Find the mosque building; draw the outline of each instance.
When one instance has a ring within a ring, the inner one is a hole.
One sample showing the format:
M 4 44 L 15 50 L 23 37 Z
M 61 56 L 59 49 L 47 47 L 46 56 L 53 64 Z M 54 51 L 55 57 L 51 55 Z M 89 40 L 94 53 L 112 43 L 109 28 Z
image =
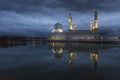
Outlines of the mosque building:
M 83 41 L 83 42 L 85 41 L 90 42 L 88 41 L 92 42 L 90 41 L 99 42 L 108 42 L 115 41 L 119 42 L 120 40 L 120 35 L 118 34 L 110 34 L 106 32 L 104 32 L 100 30 L 99 31 L 98 22 L 98 12 L 96 11 L 94 11 L 94 21 L 90 21 L 90 29 L 88 30 L 76 30 L 76 25 L 75 21 L 73 24 L 72 18 L 72 14 L 69 14 L 69 21 L 68 19 L 69 23 L 69 26 L 68 31 L 64 31 L 62 27 L 62 24 L 58 23 L 55 24 L 54 27 L 53 31 L 49 34 L 48 40 L 51 41 Z

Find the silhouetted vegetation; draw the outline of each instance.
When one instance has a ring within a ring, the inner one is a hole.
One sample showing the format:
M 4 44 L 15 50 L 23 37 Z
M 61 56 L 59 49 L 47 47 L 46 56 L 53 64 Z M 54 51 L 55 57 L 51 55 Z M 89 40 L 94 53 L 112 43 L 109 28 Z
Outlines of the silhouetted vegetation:
M 24 37 L 16 36 L 10 36 L 2 35 L 4 36 L 0 36 L 0 42 L 12 42 L 10 41 L 15 42 L 21 42 L 34 41 L 44 41 L 48 39 L 44 37 L 26 37 L 22 36 Z
M 21 36 L 23 37 L 19 36 L 10 36 L 2 35 L 4 36 L 0 36 L 0 47 L 7 47 L 12 46 L 23 45 L 27 45 L 29 43 L 35 43 L 33 44 L 39 43 L 43 43 L 48 40 L 46 39 L 48 38 L 42 37 L 27 37 Z

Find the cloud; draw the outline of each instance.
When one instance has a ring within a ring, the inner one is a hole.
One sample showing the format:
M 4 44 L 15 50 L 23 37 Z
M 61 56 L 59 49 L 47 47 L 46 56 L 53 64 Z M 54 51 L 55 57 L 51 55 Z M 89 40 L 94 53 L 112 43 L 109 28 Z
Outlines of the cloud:
M 41 12 L 41 7 L 57 8 L 64 8 L 70 10 L 85 11 L 96 9 L 101 10 L 108 10 L 106 11 L 111 10 L 109 11 L 116 10 L 120 10 L 119 6 L 118 8 L 120 1 L 118 0 L 113 0 L 115 1 L 107 0 L 1 0 L 0 3 L 1 7 L 0 5 L 0 10 L 13 10 L 18 12 L 22 12 L 35 11 Z
M 46 34 L 51 31 L 52 31 L 53 25 L 58 22 L 62 24 L 64 30 L 67 30 L 69 25 L 68 24 L 68 14 L 71 13 L 73 14 L 73 21 L 77 23 L 77 29 L 89 29 L 89 21 L 92 20 L 93 20 L 93 10 L 95 10 L 95 9 L 99 11 L 99 24 L 100 28 L 107 28 L 111 27 L 111 29 L 119 29 L 120 22 L 119 24 L 120 18 L 120 14 L 119 16 L 120 10 L 119 5 L 120 1 L 118 0 L 110 1 L 112 0 L 0 0 L 0 34 L 6 33 L 26 35 L 40 35 L 44 32 Z M 12 31 L 13 30 L 15 31 Z
M 32 16 L 23 14 L 22 15 L 15 12 L 10 11 L 8 12 L 4 11 L 0 11 L 0 18 L 1 16 L 0 20 L 1 24 L 0 22 L 0 34 L 20 34 L 21 32 L 21 35 L 24 34 L 26 35 L 42 33 L 43 32 L 48 32 L 49 28 L 49 25 L 53 24 L 53 21 L 48 17 L 43 17 L 42 13 L 41 15 Z M 37 17 L 40 16 L 41 16 L 41 18 Z M 43 19 L 45 18 L 48 20 Z M 38 34 L 40 35 L 42 34 Z M 30 35 L 32 36 L 34 35 Z

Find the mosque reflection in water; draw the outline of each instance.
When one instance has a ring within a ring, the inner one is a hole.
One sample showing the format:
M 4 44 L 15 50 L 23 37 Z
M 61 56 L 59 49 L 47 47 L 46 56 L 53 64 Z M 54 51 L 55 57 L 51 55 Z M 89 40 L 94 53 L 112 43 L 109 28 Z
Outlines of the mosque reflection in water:
M 71 68 L 73 60 L 74 59 L 76 59 L 77 55 L 76 51 L 77 52 L 89 52 L 89 56 L 90 60 L 94 63 L 94 68 L 96 71 L 97 67 L 98 59 L 99 55 L 98 54 L 98 50 L 99 48 L 103 48 L 104 46 L 101 44 L 95 44 L 89 43 L 91 44 L 79 43 L 69 43 L 55 42 L 50 42 L 49 45 L 50 49 L 53 53 L 56 59 L 57 58 L 62 58 L 63 54 L 65 50 L 68 50 L 69 55 L 68 56 L 69 58 L 68 63 Z

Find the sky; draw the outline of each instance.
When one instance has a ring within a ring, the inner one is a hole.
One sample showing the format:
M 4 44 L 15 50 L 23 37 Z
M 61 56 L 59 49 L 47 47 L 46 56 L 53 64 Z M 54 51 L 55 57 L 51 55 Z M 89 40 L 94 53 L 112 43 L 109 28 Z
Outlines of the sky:
M 73 22 L 76 22 L 78 31 L 79 30 L 85 29 L 89 29 L 89 25 L 90 21 L 94 19 L 93 14 L 94 10 L 97 10 L 99 15 L 98 14 L 99 24 L 99 29 L 110 30 L 114 31 L 115 32 L 119 32 L 120 30 L 120 4 L 120 0 L 0 0 L 0 35 L 4 35 L 31 36 L 41 36 L 39 37 L 47 36 L 49 32 L 51 32 L 54 27 L 54 24 L 57 23 L 61 23 L 63 27 L 64 31 L 67 31 L 69 26 L 68 21 L 68 17 L 70 12 L 71 13 L 73 17 Z

